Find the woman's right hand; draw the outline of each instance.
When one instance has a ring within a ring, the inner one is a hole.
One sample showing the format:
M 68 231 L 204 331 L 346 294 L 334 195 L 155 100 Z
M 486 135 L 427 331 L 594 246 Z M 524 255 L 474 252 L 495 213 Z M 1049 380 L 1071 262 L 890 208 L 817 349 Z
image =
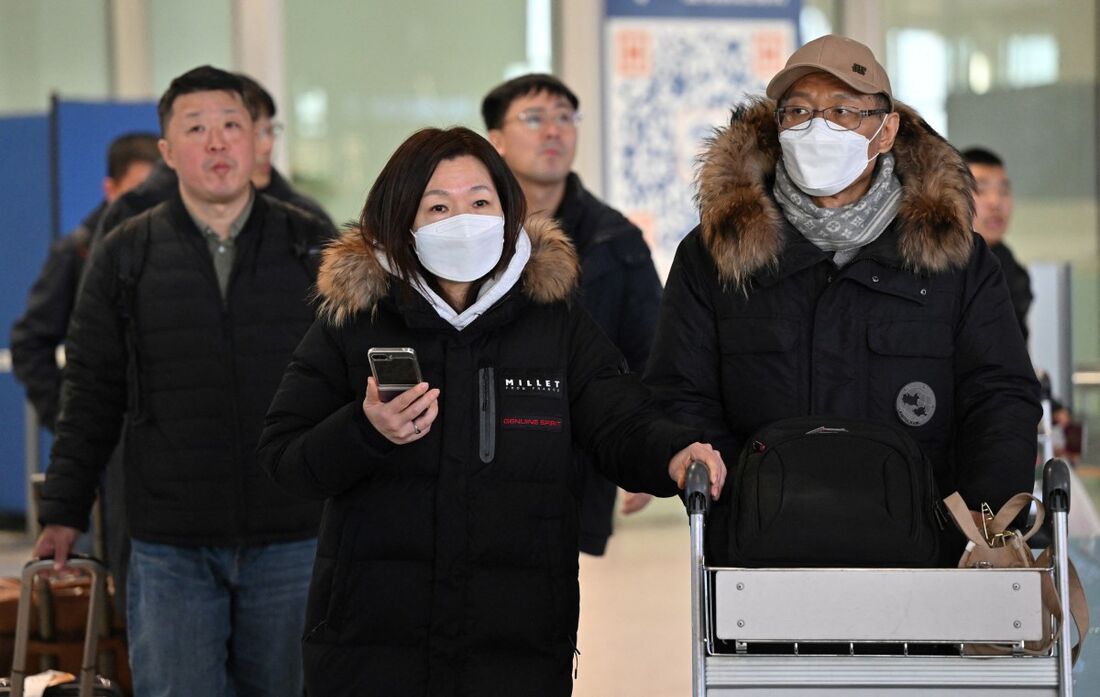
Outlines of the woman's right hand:
M 438 414 L 438 398 L 441 391 L 437 388 L 429 389 L 428 383 L 421 383 L 394 397 L 388 402 L 381 401 L 377 383 L 373 377 L 369 377 L 363 407 L 364 414 L 373 427 L 388 440 L 398 445 L 405 444 L 418 440 L 427 434 Z

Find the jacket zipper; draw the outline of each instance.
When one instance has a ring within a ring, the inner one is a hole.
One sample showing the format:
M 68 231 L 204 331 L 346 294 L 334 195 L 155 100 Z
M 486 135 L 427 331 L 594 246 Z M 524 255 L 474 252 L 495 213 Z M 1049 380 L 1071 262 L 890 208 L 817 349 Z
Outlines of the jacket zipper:
M 227 282 L 225 294 L 222 300 L 222 320 L 223 342 L 227 349 L 227 366 L 231 391 L 233 455 L 236 474 L 235 480 L 237 511 L 236 509 L 237 537 L 243 540 L 247 535 L 247 518 L 245 497 L 246 491 L 246 473 L 242 467 L 241 421 L 238 378 L 236 367 L 236 357 L 234 315 L 230 300 L 242 258 L 242 249 L 238 246 Z M 215 290 L 220 296 L 221 290 L 214 273 Z
M 479 387 L 479 453 L 482 463 L 490 463 L 495 458 L 495 405 L 494 372 L 492 366 L 479 369 L 478 373 Z

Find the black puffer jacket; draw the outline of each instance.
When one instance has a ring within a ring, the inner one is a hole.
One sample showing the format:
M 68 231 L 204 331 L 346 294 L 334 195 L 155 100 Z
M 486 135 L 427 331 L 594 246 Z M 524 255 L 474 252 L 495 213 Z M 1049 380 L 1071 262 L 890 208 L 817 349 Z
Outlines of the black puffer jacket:
M 100 471 L 118 439 L 123 413 L 129 411 L 125 444 L 126 506 L 132 537 L 145 541 L 182 545 L 255 544 L 308 538 L 316 533 L 321 506 L 281 491 L 257 465 L 254 452 L 264 414 L 294 348 L 313 320 L 309 299 L 318 259 L 309 257 L 331 233 L 325 223 L 260 194 L 239 237 L 227 297 L 223 303 L 208 246 L 177 196 L 130 220 L 94 248 L 69 330 L 61 410 L 40 512 L 41 522 L 85 528 Z M 140 272 L 131 302 L 125 303 L 120 258 L 128 258 L 132 273 Z M 120 317 L 123 311 L 132 316 L 133 335 Z
M 461 333 L 440 318 L 418 293 L 393 283 L 358 233 L 349 232 L 327 251 L 318 284 L 323 297 L 322 316 L 303 340 L 273 402 L 259 455 L 276 480 L 292 491 L 328 498 L 309 600 L 304 652 L 307 690 L 316 696 L 568 696 L 578 616 L 577 506 L 579 473 L 571 452 L 575 439 L 594 450 L 606 474 L 624 486 L 665 496 L 676 492 L 666 470 L 671 454 L 693 441 L 699 432 L 655 421 L 648 393 L 635 375 L 622 372 L 622 358 L 583 310 L 566 302 L 576 283 L 576 258 L 564 235 L 550 227 L 531 228 L 533 251 L 520 282 Z M 414 347 L 426 382 L 441 389 L 439 416 L 424 439 L 396 447 L 374 430 L 361 409 L 369 370 L 367 349 L 396 346 Z
M 564 198 L 555 216 L 576 247 L 581 261 L 580 302 L 625 357 L 631 370 L 640 374 L 644 369 L 655 332 L 661 291 L 661 285 L 648 248 L 640 230 L 620 213 L 598 199 L 585 189 L 577 175 L 571 173 L 567 179 Z M 613 510 L 617 488 L 599 472 L 586 465 L 586 482 L 581 504 L 580 549 L 586 554 L 603 555 L 612 529 Z M 588 458 L 583 452 L 578 452 L 578 458 Z
M 778 144 L 771 103 L 758 103 L 735 112 L 729 126 L 718 133 L 704 153 L 699 192 L 702 223 L 680 245 L 665 288 L 657 337 L 645 378 L 660 394 L 669 414 L 708 431 L 708 437 L 731 463 L 747 437 L 762 425 L 789 416 L 816 414 L 869 418 L 904 425 L 931 460 L 943 495 L 958 489 L 972 507 L 986 501 L 996 510 L 1014 493 L 1031 490 L 1039 415 L 1038 386 L 1017 325 L 1004 278 L 991 252 L 971 230 L 971 178 L 960 156 L 913 112 L 900 104 L 901 125 L 893 150 L 903 190 L 901 208 L 890 228 L 841 269 L 786 221 L 771 196 Z M 726 496 L 714 510 L 718 522 L 733 496 Z M 727 548 L 723 541 L 711 536 L 711 550 Z M 709 527 L 714 536 L 725 532 L 721 523 Z
M 14 374 L 24 386 L 41 424 L 53 432 L 57 416 L 62 372 L 56 360 L 56 348 L 64 342 L 78 286 L 89 249 L 91 235 L 107 207 L 107 202 L 102 202 L 69 234 L 53 242 L 44 265 L 30 291 L 25 312 L 13 326 L 11 334 L 11 349 Z
M 1023 336 L 1026 342 L 1029 335 L 1027 316 L 1034 298 L 1031 288 L 1030 276 L 1026 268 L 1020 264 L 1008 246 L 1002 242 L 991 246 L 991 251 L 1001 264 L 1002 271 L 1005 277 L 1013 307 Z

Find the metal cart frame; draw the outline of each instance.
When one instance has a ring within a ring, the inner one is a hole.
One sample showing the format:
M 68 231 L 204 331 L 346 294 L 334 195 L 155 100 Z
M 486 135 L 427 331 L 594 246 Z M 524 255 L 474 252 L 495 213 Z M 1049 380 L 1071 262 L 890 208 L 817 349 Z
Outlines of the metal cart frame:
M 707 567 L 704 554 L 704 524 L 710 503 L 707 468 L 695 462 L 689 470 L 686 490 L 691 540 L 693 697 L 776 695 L 1011 695 L 1072 696 L 1073 688 L 1071 673 L 1067 543 L 1070 490 L 1068 464 L 1053 458 L 1044 466 L 1043 498 L 1053 523 L 1054 566 L 1048 569 L 761 569 Z M 1025 655 L 1024 642 L 1042 638 L 1045 631 L 1040 586 L 1041 574 L 1053 574 L 1065 618 L 1048 655 Z M 973 643 L 1010 644 L 1013 653 L 1000 656 L 963 655 L 962 646 Z M 787 653 L 766 652 L 782 643 Z

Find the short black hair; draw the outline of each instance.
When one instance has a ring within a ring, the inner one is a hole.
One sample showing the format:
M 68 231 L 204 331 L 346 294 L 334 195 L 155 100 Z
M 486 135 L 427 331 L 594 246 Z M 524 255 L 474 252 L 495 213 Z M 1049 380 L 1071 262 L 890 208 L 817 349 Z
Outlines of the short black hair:
M 235 73 L 242 82 L 244 88 L 243 99 L 254 121 L 264 115 L 270 118 L 276 115 L 276 105 L 270 93 L 254 79 L 244 73 Z
M 115 139 L 109 146 L 107 156 L 107 176 L 116 182 L 123 178 L 132 164 L 138 162 L 155 163 L 161 158 L 157 145 L 157 136 L 149 132 L 131 132 L 122 135 Z
M 561 80 L 552 75 L 540 73 L 531 73 L 514 78 L 503 83 L 492 89 L 484 98 L 481 107 L 482 116 L 487 130 L 500 129 L 506 113 L 512 102 L 520 97 L 543 92 L 566 98 L 575 110 L 579 108 L 579 99 Z
M 990 166 L 1004 168 L 1004 162 L 998 155 L 987 149 L 979 147 L 972 147 L 962 151 L 961 155 L 968 165 L 973 164 Z
M 166 128 L 172 113 L 173 104 L 178 97 L 191 93 L 209 91 L 223 91 L 237 93 L 244 103 L 245 87 L 241 79 L 232 73 L 208 65 L 204 65 L 193 69 L 175 78 L 158 102 L 158 116 L 162 135 L 166 134 Z

